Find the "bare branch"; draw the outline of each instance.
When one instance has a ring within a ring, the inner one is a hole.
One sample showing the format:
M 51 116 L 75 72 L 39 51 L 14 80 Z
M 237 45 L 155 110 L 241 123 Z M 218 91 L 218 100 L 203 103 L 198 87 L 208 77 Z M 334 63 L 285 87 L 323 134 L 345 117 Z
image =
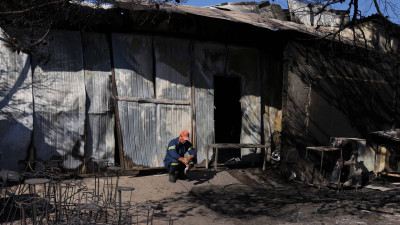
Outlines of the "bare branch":
M 377 0 L 373 0 L 375 7 L 379 15 L 382 15 L 380 16 L 385 17 L 382 13 L 381 11 L 378 3 Z
M 68 0 L 58 0 L 60 1 L 49 2 L 39 5 L 34 6 L 23 10 L 16 11 L 12 11 L 0 12 L 0 15 L 15 14 L 25 13 L 29 11 L 38 9 L 49 5 L 56 4 L 64 2 L 68 2 Z

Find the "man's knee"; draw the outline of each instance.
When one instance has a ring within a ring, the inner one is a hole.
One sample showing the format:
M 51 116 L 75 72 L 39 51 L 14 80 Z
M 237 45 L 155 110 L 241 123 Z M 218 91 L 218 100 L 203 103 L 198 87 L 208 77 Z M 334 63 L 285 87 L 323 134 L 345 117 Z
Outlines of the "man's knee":
M 177 171 L 179 167 L 181 164 L 179 161 L 175 160 L 173 162 L 172 160 L 169 164 L 169 166 L 168 170 L 171 171 Z
M 195 158 L 191 159 L 189 162 L 189 166 L 192 167 L 197 163 L 197 159 Z

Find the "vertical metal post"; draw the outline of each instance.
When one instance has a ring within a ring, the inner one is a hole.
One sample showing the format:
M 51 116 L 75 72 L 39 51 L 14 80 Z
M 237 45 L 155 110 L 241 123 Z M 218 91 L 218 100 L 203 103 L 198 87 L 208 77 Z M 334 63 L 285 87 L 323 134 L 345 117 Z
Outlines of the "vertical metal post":
M 343 159 L 342 154 L 343 151 L 341 147 L 340 149 L 340 153 L 339 166 L 338 182 L 337 183 L 337 190 L 339 190 L 340 184 L 341 175 L 341 171 L 343 163 Z
M 58 200 L 59 208 L 59 218 L 61 221 L 63 216 L 62 213 L 63 213 L 62 206 L 61 201 L 62 203 L 62 189 L 61 182 L 58 183 L 59 187 L 59 202 Z
M 153 225 L 153 219 L 154 213 L 154 209 L 150 209 L 152 210 L 151 221 L 151 225 Z
M 148 225 L 149 221 L 149 217 L 150 209 L 148 209 L 147 218 L 146 225 Z
M 268 152 L 268 148 L 265 146 L 264 150 L 265 152 L 263 164 L 263 166 L 262 170 L 265 171 L 266 169 L 266 162 L 271 160 L 267 160 L 269 159 L 268 158 L 270 159 L 270 153 Z
M 37 211 L 36 213 L 37 209 L 36 205 L 36 201 L 37 200 L 33 199 L 33 225 L 36 225 L 36 218 L 37 214 L 36 216 Z
M 252 167 L 254 167 L 256 156 L 257 148 L 254 148 L 253 155 L 252 163 Z
M 116 197 L 118 187 L 119 177 L 119 172 L 117 169 L 117 177 L 115 191 L 115 193 L 114 202 Z M 119 192 L 121 192 L 120 189 Z
M 320 167 L 320 172 L 322 176 L 322 168 L 323 162 L 324 152 L 322 149 L 321 154 Z
M 218 148 L 215 148 L 215 156 L 214 167 L 215 171 L 217 171 L 217 167 L 218 155 Z
M 207 143 L 206 150 L 206 163 L 205 168 L 208 169 L 209 157 L 209 146 Z
M 96 194 L 96 195 L 100 195 L 99 188 L 100 184 L 99 179 L 100 181 L 100 161 L 98 164 L 97 179 L 97 190 L 95 190 Z
M 119 212 L 118 221 L 118 225 L 122 224 L 121 223 L 122 209 L 122 199 L 121 194 L 122 196 L 121 190 L 118 190 L 119 200 Z

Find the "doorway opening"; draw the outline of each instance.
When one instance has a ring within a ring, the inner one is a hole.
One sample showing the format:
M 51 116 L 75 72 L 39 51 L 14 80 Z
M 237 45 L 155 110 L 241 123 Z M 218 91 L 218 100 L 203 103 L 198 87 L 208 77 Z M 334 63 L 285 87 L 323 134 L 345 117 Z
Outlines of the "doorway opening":
M 214 116 L 215 138 L 215 143 L 240 143 L 241 123 L 242 117 L 240 100 L 241 98 L 241 77 L 214 76 Z M 240 157 L 240 149 L 221 149 L 219 152 L 218 163 L 224 163 L 236 157 Z

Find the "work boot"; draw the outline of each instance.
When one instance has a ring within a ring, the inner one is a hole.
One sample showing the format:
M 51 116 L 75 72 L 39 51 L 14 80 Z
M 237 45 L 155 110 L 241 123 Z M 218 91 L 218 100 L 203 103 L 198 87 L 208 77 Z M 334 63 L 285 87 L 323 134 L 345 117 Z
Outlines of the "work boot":
M 183 170 L 181 171 L 179 171 L 178 174 L 178 179 L 183 180 L 187 180 L 187 176 L 185 174 Z
M 170 172 L 169 175 L 169 180 L 171 183 L 175 183 L 177 178 L 175 174 L 175 172 Z

